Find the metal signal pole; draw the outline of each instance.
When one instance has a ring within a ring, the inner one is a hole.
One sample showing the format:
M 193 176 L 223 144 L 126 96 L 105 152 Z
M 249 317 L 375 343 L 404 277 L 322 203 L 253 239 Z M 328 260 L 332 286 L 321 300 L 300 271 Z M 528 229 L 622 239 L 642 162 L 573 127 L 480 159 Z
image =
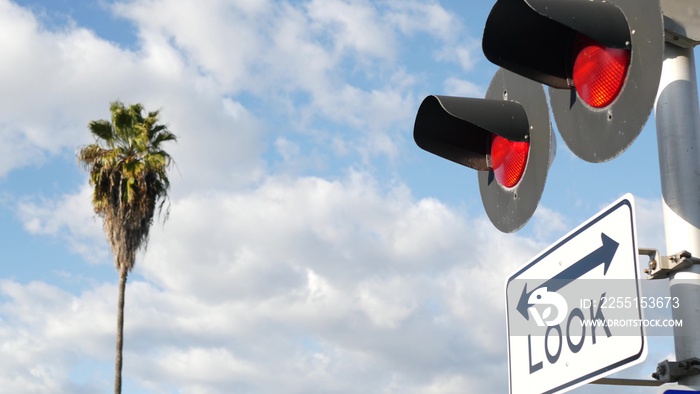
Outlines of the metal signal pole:
M 693 49 L 666 43 L 661 81 L 655 104 L 655 109 L 662 191 L 664 220 L 667 253 L 676 253 L 684 250 L 690 252 L 693 257 L 700 257 L 700 110 Z M 682 327 L 674 327 L 675 352 L 677 361 L 700 357 L 700 264 L 693 264 L 688 267 L 669 273 L 670 296 L 679 298 L 679 307 L 671 310 L 673 319 L 682 321 Z M 679 378 L 678 383 L 700 387 L 700 375 L 688 375 Z

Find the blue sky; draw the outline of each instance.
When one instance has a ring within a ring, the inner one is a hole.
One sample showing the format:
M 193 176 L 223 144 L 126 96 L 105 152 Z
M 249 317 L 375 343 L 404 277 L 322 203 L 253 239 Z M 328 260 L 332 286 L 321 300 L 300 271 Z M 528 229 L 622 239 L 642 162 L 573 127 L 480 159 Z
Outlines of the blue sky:
M 664 249 L 657 150 L 653 116 L 633 146 L 617 159 L 603 164 L 587 164 L 572 155 L 560 138 L 541 204 L 532 221 L 516 234 L 500 234 L 487 220 L 479 198 L 476 173 L 433 156 L 414 146 L 412 125 L 419 103 L 427 93 L 482 97 L 496 69 L 480 52 L 481 33 L 492 2 L 363 0 L 268 1 L 258 0 L 192 2 L 149 0 L 78 2 L 68 0 L 0 2 L 0 135 L 5 143 L 0 149 L 0 240 L 5 256 L 0 266 L 0 387 L 14 393 L 108 393 L 112 385 L 117 277 L 99 220 L 92 213 L 86 174 L 76 165 L 75 150 L 92 141 L 86 126 L 90 120 L 108 118 L 109 101 L 141 102 L 149 109 L 161 108 L 162 119 L 180 139 L 170 150 L 178 166 L 172 173 L 170 220 L 152 227 L 149 249 L 140 256 L 128 285 L 125 348 L 125 393 L 453 393 L 508 390 L 503 300 L 505 277 L 554 241 L 626 192 L 637 198 L 640 245 Z M 656 364 L 673 353 L 669 338 L 653 338 L 647 363 L 618 375 L 647 378 Z M 585 387 L 576 392 L 601 393 L 605 388 Z

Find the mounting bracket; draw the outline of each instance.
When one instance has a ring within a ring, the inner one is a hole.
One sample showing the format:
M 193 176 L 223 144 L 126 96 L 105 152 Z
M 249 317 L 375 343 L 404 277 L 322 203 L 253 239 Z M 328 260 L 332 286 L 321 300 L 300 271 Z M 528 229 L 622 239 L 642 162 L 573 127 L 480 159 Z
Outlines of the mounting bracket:
M 700 264 L 700 259 L 691 256 L 690 252 L 682 251 L 670 256 L 661 256 L 657 249 L 643 248 L 639 248 L 637 252 L 641 255 L 648 256 L 650 260 L 648 266 L 644 271 L 647 275 L 647 279 L 661 279 L 668 278 L 670 273 L 679 270 L 685 269 L 694 264 Z

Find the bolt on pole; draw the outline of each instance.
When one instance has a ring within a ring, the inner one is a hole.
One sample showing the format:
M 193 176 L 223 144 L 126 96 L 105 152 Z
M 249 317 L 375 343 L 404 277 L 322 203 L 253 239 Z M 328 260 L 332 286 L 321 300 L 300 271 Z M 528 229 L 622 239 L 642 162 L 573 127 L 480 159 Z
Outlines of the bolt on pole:
M 655 109 L 662 191 L 665 234 L 667 253 L 675 253 L 686 249 L 695 257 L 700 257 L 700 111 L 693 49 L 666 43 L 661 79 L 655 105 Z M 680 307 L 672 310 L 673 320 L 682 320 L 682 327 L 674 327 L 674 337 L 676 360 L 682 360 L 700 356 L 700 265 L 696 264 L 673 273 L 669 277 L 670 292 L 672 297 L 680 297 Z M 700 375 L 683 377 L 678 382 L 687 385 L 700 386 Z

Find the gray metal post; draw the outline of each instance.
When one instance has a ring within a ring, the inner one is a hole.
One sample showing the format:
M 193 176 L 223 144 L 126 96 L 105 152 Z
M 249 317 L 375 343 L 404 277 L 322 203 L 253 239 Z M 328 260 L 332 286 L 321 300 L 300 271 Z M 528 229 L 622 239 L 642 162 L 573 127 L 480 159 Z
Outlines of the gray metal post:
M 685 249 L 695 257 L 700 257 L 700 111 L 693 49 L 680 47 L 666 43 L 662 75 L 655 108 L 660 168 L 667 253 L 672 254 Z M 700 357 L 700 266 L 694 265 L 689 268 L 672 274 L 669 281 L 671 296 L 680 298 L 680 308 L 672 310 L 674 320 L 682 320 L 683 326 L 674 328 L 674 336 L 676 360 L 680 361 L 692 357 Z M 680 379 L 681 384 L 700 386 L 700 375 Z

